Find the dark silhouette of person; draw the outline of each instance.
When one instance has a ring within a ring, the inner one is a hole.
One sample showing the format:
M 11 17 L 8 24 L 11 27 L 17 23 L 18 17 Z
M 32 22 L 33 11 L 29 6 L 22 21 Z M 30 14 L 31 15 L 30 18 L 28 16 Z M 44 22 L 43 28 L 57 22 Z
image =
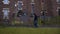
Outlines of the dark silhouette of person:
M 34 27 L 38 27 L 37 22 L 38 24 L 38 17 L 34 12 Z

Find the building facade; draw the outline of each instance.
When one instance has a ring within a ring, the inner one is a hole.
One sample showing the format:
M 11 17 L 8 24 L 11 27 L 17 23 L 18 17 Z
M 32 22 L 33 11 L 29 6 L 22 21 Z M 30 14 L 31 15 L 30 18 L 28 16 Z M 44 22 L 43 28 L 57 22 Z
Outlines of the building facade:
M 40 4 L 44 4 L 43 7 L 44 5 L 44 9 L 41 10 L 45 11 L 46 14 L 47 12 L 47 16 L 57 16 L 58 15 L 56 10 L 57 8 L 57 4 L 56 0 L 42 0 L 42 3 Z
M 1 20 L 1 23 L 6 16 L 8 20 L 9 19 L 10 21 L 12 21 L 14 15 L 13 15 L 15 13 L 16 16 L 18 12 L 22 13 L 23 12 L 26 13 L 29 17 L 31 14 L 36 13 L 37 14 L 37 16 L 41 16 L 42 14 L 44 12 L 46 16 L 47 15 L 47 16 L 57 16 L 60 15 L 60 10 L 59 9 L 60 9 L 60 3 L 59 0 L 57 1 L 57 0 L 0 0 L 0 20 Z M 58 10 L 59 10 L 59 11 Z
M 60 15 L 60 0 L 56 0 L 57 10 L 56 10 L 59 17 Z

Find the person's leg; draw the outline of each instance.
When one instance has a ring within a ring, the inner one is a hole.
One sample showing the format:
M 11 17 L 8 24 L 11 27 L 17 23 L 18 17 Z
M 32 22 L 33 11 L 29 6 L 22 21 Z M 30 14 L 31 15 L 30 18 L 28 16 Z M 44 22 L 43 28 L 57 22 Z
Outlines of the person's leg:
M 37 21 L 38 20 L 34 21 L 34 27 L 38 27 L 37 22 Z

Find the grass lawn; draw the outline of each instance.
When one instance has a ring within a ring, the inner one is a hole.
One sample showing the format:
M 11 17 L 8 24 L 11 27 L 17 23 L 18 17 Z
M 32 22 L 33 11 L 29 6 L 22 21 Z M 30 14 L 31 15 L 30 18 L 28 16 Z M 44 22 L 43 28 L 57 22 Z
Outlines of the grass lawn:
M 0 34 L 60 34 L 60 28 L 33 28 L 21 27 L 7 27 L 5 28 L 0 28 Z

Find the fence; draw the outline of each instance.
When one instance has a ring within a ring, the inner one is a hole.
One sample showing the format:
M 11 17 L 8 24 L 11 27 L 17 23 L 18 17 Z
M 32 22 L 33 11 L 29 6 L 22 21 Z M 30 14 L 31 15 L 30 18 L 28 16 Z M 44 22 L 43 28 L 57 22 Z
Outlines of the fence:
M 44 18 L 41 17 L 40 20 L 42 25 L 42 21 L 44 21 L 44 24 L 48 26 L 60 26 L 60 16 L 54 16 L 56 17 L 52 16 L 54 17 L 50 16 L 52 17 L 47 16 Z
M 31 26 L 35 26 L 33 24 L 34 19 L 33 21 L 33 17 L 27 16 L 23 16 L 21 17 L 17 17 L 15 20 L 15 18 L 11 21 L 13 22 L 9 24 L 7 20 L 5 21 L 3 25 L 6 26 L 4 25 L 9 26 L 7 25 L 12 26 L 29 26 L 27 27 Z M 39 27 L 40 26 L 44 26 L 42 25 L 47 26 L 59 26 L 60 28 L 60 16 L 51 17 L 45 16 L 47 17 L 41 16 L 39 17 L 38 18 L 38 23 L 37 21 Z

